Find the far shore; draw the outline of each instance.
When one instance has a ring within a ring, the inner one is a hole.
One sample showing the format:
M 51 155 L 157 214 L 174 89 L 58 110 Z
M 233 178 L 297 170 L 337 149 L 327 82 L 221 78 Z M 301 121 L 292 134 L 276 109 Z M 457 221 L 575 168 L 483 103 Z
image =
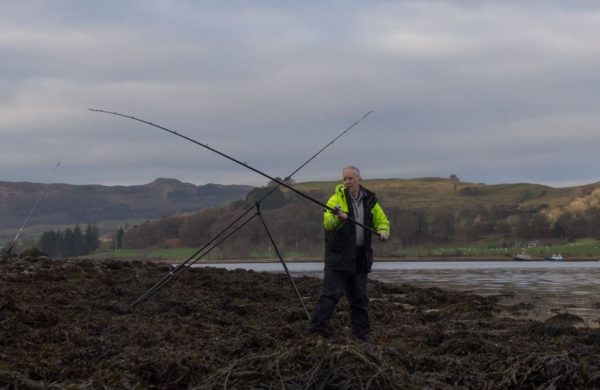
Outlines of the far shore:
M 552 261 L 548 261 L 541 257 L 538 258 L 534 257 L 530 260 L 522 261 L 518 260 L 514 260 L 510 257 L 502 256 L 492 257 L 494 256 L 482 256 L 478 257 L 413 257 L 391 258 L 376 258 L 374 262 L 463 262 L 502 261 L 518 263 L 539 262 L 545 262 L 552 263 Z M 258 258 L 250 259 L 246 258 L 244 259 L 219 259 L 201 260 L 195 263 L 205 264 L 254 263 L 277 263 L 281 261 L 277 258 Z M 322 262 L 322 258 L 292 258 L 283 260 L 287 263 L 305 263 Z M 595 262 L 600 261 L 599 258 L 585 257 L 563 259 L 562 263 L 577 262 Z M 180 259 L 148 259 L 148 261 L 161 263 L 165 262 L 174 264 L 178 264 L 184 262 Z

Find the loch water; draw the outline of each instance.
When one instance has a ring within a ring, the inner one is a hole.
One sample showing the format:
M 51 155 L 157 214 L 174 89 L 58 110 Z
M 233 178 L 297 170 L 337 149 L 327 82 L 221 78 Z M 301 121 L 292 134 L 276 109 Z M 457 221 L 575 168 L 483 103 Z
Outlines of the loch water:
M 530 308 L 517 313 L 522 317 L 543 320 L 557 313 L 568 313 L 577 315 L 584 319 L 584 325 L 595 327 L 600 326 L 600 261 L 565 261 L 561 262 L 539 261 L 518 262 L 514 261 L 376 261 L 369 278 L 390 283 L 406 283 L 421 287 L 436 287 L 444 289 L 466 291 L 482 295 L 498 295 L 502 297 L 500 303 L 504 305 L 519 305 Z M 278 262 L 260 263 L 243 263 L 202 264 L 199 266 L 210 266 L 231 269 L 245 269 L 269 272 L 284 272 L 282 265 Z M 304 275 L 322 277 L 323 273 L 323 262 L 287 262 L 287 267 L 294 276 Z

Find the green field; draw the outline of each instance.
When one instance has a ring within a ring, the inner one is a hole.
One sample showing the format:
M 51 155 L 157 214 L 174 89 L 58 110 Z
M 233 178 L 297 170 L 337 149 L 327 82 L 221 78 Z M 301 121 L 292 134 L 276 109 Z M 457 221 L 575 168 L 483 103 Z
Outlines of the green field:
M 198 248 L 171 248 L 169 249 L 126 249 L 104 252 L 99 252 L 83 257 L 87 258 L 98 259 L 142 260 L 157 260 L 180 261 L 185 260 L 195 254 Z M 275 251 L 268 251 L 252 250 L 246 260 L 278 259 Z M 289 251 L 282 254 L 285 259 L 303 259 L 313 257 L 311 255 L 295 251 Z M 217 261 L 224 260 L 232 260 L 230 259 L 225 259 L 220 256 L 217 250 L 212 255 L 205 258 L 207 260 L 213 260 Z
M 418 246 L 397 250 L 394 257 L 403 258 L 450 258 L 454 257 L 491 258 L 504 258 L 511 259 L 515 253 L 520 253 L 522 249 L 508 248 L 503 248 L 493 244 L 484 242 L 460 244 L 445 246 Z M 592 239 L 582 239 L 571 242 L 539 244 L 538 246 L 526 248 L 525 252 L 535 259 L 554 254 L 561 254 L 568 260 L 569 258 L 586 259 L 596 259 L 600 258 L 600 241 Z
M 192 255 L 197 251 L 197 248 L 171 248 L 169 249 L 122 249 L 104 252 L 98 252 L 84 257 L 86 258 L 107 259 L 138 260 L 144 259 L 145 260 L 177 260 L 186 259 Z
M 511 259 L 514 254 L 521 251 L 513 248 L 503 248 L 489 242 L 475 242 L 477 243 L 460 244 L 444 246 L 417 246 L 398 250 L 394 253 L 393 258 L 403 259 L 454 258 L 502 258 Z M 535 259 L 554 254 L 561 254 L 567 259 L 600 259 L 600 240 L 590 239 L 582 239 L 571 242 L 541 244 L 535 247 L 528 247 L 525 251 Z M 107 252 L 99 252 L 85 257 L 85 258 L 135 260 L 160 260 L 179 261 L 186 260 L 196 252 L 198 248 L 173 248 L 169 249 L 126 249 Z M 265 251 L 253 250 L 246 260 L 277 259 L 276 253 L 272 251 Z M 285 260 L 319 258 L 319 255 L 290 251 L 282 253 Z M 210 257 L 206 260 L 223 260 L 216 252 L 216 256 Z

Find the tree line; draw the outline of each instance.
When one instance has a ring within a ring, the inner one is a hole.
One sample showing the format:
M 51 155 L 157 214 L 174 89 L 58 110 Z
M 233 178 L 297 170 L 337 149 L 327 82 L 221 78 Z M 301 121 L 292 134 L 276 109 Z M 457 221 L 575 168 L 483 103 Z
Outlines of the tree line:
M 55 230 L 45 231 L 41 236 L 36 246 L 42 251 L 52 257 L 72 257 L 90 254 L 98 248 L 100 244 L 98 227 L 94 224 L 88 224 L 84 232 L 78 224 L 72 229 L 67 227 L 64 231 Z
M 403 246 L 408 246 L 416 244 L 437 243 L 456 241 L 474 241 L 492 237 L 496 237 L 508 240 L 529 239 L 564 239 L 569 240 L 586 237 L 600 238 L 600 208 L 593 207 L 581 212 L 564 212 L 557 220 L 552 220 L 543 212 L 545 206 L 534 208 L 524 208 L 516 206 L 491 206 L 480 205 L 469 207 L 464 207 L 456 210 L 442 209 L 430 211 L 418 210 L 392 210 L 391 215 L 399 229 L 399 237 Z
M 151 221 L 129 228 L 123 236 L 123 248 L 138 248 L 179 246 L 186 247 L 200 247 L 221 231 L 244 211 L 249 209 L 265 194 L 274 189 L 269 186 L 252 190 L 244 200 L 235 201 L 226 207 L 207 209 L 197 214 L 184 217 L 167 217 L 157 221 Z M 320 209 L 304 199 L 296 199 L 292 201 L 277 188 L 265 201 L 261 202 L 261 213 L 280 250 L 319 254 L 314 248 L 314 242 L 322 239 Z M 259 218 L 255 218 L 229 238 L 223 245 L 219 245 L 210 255 L 214 258 L 246 257 L 250 253 L 262 253 L 272 251 L 270 240 Z M 253 210 L 246 215 L 250 218 L 253 214 Z
M 583 237 L 600 237 L 600 208 L 591 208 L 579 213 L 565 212 L 556 220 L 550 220 L 544 211 L 548 206 L 492 205 L 478 204 L 453 207 L 415 208 L 385 207 L 385 201 L 381 201 L 392 226 L 392 234 L 389 242 L 377 249 L 379 254 L 393 256 L 395 250 L 416 245 L 437 244 L 475 241 L 483 239 L 497 239 L 501 241 L 511 241 L 525 239 L 573 239 Z M 122 236 L 122 247 L 128 248 L 168 247 L 173 246 L 200 247 L 219 232 L 245 209 L 263 196 L 271 187 L 253 189 L 244 200 L 240 200 L 222 208 L 209 209 L 191 216 L 163 218 L 159 221 L 148 222 L 127 230 Z M 276 189 L 260 207 L 280 250 L 301 253 L 308 256 L 319 256 L 322 252 L 323 231 L 321 226 L 322 210 L 307 200 L 287 195 Z M 256 219 L 243 228 L 214 251 L 212 256 L 216 258 L 245 257 L 253 253 L 272 251 L 268 236 Z M 318 199 L 327 199 L 328 194 L 315 191 L 308 194 Z

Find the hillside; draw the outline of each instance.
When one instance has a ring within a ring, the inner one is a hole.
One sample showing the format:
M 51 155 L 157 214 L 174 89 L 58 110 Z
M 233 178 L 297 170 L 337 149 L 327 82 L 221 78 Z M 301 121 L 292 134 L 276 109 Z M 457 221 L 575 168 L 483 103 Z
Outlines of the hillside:
M 161 179 L 145 185 L 121 186 L 51 184 L 47 185 L 37 183 L 17 182 L 0 182 L 0 232 L 4 232 L 3 236 L 21 226 L 37 200 L 41 199 L 28 224 L 30 229 L 38 225 L 46 226 L 94 223 L 105 221 L 112 221 L 116 224 L 139 220 L 154 219 L 185 212 L 195 212 L 205 208 L 223 204 L 243 197 L 253 187 L 241 185 L 226 185 L 210 184 L 198 186 L 173 179 Z M 45 195 L 41 197 L 45 187 Z
M 429 210 L 446 207 L 457 208 L 474 205 L 480 203 L 490 206 L 515 205 L 522 207 L 538 207 L 542 205 L 546 205 L 553 210 L 566 206 L 570 201 L 588 196 L 595 189 L 600 187 L 600 183 L 577 187 L 563 188 L 553 188 L 545 185 L 522 183 L 489 185 L 465 182 L 460 182 L 442 178 L 418 178 L 416 179 L 388 179 L 364 180 L 363 185 L 376 193 L 381 202 L 388 207 L 398 207 L 406 209 L 420 209 Z M 295 188 L 301 191 L 317 191 L 325 193 L 329 193 L 338 182 L 308 182 L 296 184 Z
M 600 236 L 600 183 L 567 188 L 559 188 L 527 183 L 490 185 L 461 182 L 439 178 L 395 179 L 367 180 L 362 184 L 376 193 L 392 224 L 391 240 L 378 250 L 382 256 L 396 256 L 399 248 L 420 244 L 458 243 L 484 239 L 491 240 L 504 247 L 519 240 L 558 239 Z M 126 232 L 125 245 L 130 248 L 187 246 L 192 247 L 200 246 L 238 216 L 269 188 L 258 188 L 249 193 L 245 200 L 186 216 L 169 218 L 141 225 Z M 263 213 L 282 249 L 289 254 L 303 256 L 319 256 L 322 244 L 321 207 L 284 188 L 275 192 L 263 205 Z M 272 252 L 268 238 L 261 226 L 249 224 L 211 255 L 217 258 L 255 256 Z M 295 184 L 295 188 L 325 203 L 337 182 L 308 182 Z

